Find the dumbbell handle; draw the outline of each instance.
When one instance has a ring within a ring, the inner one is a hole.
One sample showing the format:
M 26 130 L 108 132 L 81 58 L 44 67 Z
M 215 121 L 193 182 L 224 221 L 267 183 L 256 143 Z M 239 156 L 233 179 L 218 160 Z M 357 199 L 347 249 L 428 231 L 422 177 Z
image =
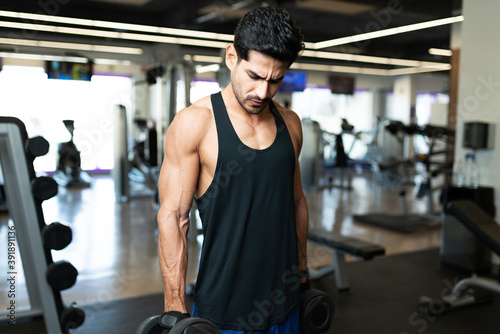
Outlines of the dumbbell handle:
M 168 311 L 170 312 L 166 312 L 160 316 L 159 322 L 162 327 L 169 329 L 173 328 L 177 323 L 181 321 L 190 317 L 190 313 L 182 313 L 178 311 Z

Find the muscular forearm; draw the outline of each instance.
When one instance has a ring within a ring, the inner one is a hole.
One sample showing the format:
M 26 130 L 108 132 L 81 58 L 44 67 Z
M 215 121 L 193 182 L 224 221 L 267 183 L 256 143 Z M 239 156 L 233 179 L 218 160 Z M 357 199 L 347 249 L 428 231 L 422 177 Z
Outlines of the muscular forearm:
M 185 299 L 185 295 L 186 275 L 188 259 L 187 252 L 187 232 L 189 225 L 189 217 L 182 218 L 177 214 L 167 213 L 161 210 L 158 216 L 159 230 L 159 253 L 161 270 L 164 282 L 164 305 L 165 311 L 176 310 L 186 314 Z
M 301 271 L 305 270 L 307 266 L 307 242 L 308 220 L 308 209 L 306 200 L 303 198 L 295 203 L 295 208 L 296 224 L 298 245 L 299 267 Z

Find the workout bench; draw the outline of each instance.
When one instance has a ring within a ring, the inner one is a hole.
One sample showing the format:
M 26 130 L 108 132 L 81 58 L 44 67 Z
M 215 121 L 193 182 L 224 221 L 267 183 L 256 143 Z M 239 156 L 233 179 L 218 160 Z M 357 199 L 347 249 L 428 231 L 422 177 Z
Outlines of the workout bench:
M 441 303 L 436 302 L 437 300 L 427 296 L 421 296 L 419 304 L 419 312 L 428 314 L 439 315 L 450 310 L 491 301 L 494 297 L 489 292 L 500 294 L 500 271 L 497 279 L 486 277 L 481 277 L 475 274 L 471 277 L 463 279 L 456 284 L 449 295 L 443 296 L 440 301 Z M 474 202 L 469 200 L 456 200 L 448 203 L 445 208 L 445 212 L 456 217 L 478 240 L 490 249 L 496 254 L 500 256 L 500 225 L 494 220 Z
M 370 260 L 377 256 L 385 254 L 385 248 L 379 245 L 363 241 L 355 238 L 349 237 L 333 232 L 329 232 L 318 229 L 310 229 L 308 233 L 308 240 L 325 247 L 332 249 L 333 255 L 333 264 L 325 267 L 320 268 L 311 273 L 310 279 L 317 279 L 333 272 L 335 273 L 336 285 L 338 290 L 348 290 L 350 287 L 346 265 L 345 254 L 350 255 L 361 259 L 365 261 Z

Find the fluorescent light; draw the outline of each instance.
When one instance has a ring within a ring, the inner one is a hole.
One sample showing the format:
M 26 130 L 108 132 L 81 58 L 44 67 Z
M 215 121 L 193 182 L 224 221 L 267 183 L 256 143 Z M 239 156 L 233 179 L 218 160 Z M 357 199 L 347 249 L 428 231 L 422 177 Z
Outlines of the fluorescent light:
M 4 44 L 24 46 L 41 47 L 52 48 L 67 49 L 85 51 L 108 52 L 124 54 L 134 54 L 139 55 L 143 53 L 143 49 L 137 48 L 119 47 L 102 45 L 86 44 L 71 43 L 59 42 L 48 41 L 30 40 L 22 39 L 0 38 L 0 44 Z
M 190 45 L 217 48 L 223 48 L 227 47 L 228 43 L 224 42 L 183 38 L 175 37 L 159 36 L 143 34 L 118 32 L 101 30 L 76 28 L 57 26 L 33 24 L 27 23 L 21 23 L 5 21 L 0 21 L 0 26 L 8 28 L 51 32 L 56 33 L 80 35 L 108 38 L 153 42 L 172 44 Z
M 408 74 L 423 73 L 438 71 L 442 71 L 451 69 L 451 65 L 447 64 L 443 64 L 443 66 L 425 67 L 417 67 L 398 69 L 392 69 L 388 70 L 380 69 L 369 68 L 355 67 L 344 66 L 330 65 L 326 65 L 306 63 L 295 63 L 290 67 L 293 69 L 306 70 L 328 72 L 333 72 L 370 75 L 391 76 Z
M 214 72 L 218 72 L 220 69 L 220 65 L 218 64 L 213 64 L 209 65 L 201 66 L 202 65 L 195 66 L 195 69 L 196 73 L 203 73 Z
M 325 65 L 305 63 L 295 63 L 290 67 L 293 69 L 310 70 L 315 71 L 336 72 L 358 74 L 381 75 L 387 75 L 388 70 L 368 68 L 355 67 L 343 66 L 329 65 Z
M 448 66 L 436 67 L 416 67 L 410 68 L 396 69 L 390 70 L 392 76 L 393 75 L 403 75 L 421 73 L 425 73 L 439 71 L 451 70 L 451 65 L 447 64 L 446 65 Z
M 429 54 L 433 55 L 444 56 L 452 56 L 453 52 L 451 50 L 443 49 L 433 48 L 431 48 L 428 50 Z
M 452 17 L 447 18 L 424 22 L 403 26 L 392 28 L 371 32 L 335 39 L 314 43 L 314 49 L 320 49 L 328 47 L 346 44 L 377 38 L 398 34 L 424 29 L 460 22 L 464 21 L 464 15 Z
M 436 66 L 443 65 L 443 63 L 433 62 L 425 62 L 413 60 L 380 57 L 359 55 L 353 54 L 339 53 L 318 51 L 306 50 L 300 56 L 307 57 L 340 60 L 356 62 L 372 63 L 379 64 L 401 66 L 408 66 L 412 67 L 423 66 Z
M 14 52 L 0 52 L 0 57 L 3 58 L 26 59 L 31 60 L 58 61 L 62 61 L 82 63 L 87 63 L 88 59 L 83 57 L 67 56 L 48 55 L 34 54 L 29 54 Z M 121 60 L 98 58 L 93 59 L 94 64 L 105 65 L 118 65 L 127 66 L 132 65 L 132 62 L 127 60 Z
M 212 39 L 222 41 L 233 41 L 234 35 L 200 31 L 152 26 L 135 24 L 96 20 L 83 19 L 66 17 L 18 12 L 4 11 L 0 10 L 0 16 L 37 21 L 69 24 L 86 26 L 91 27 L 116 29 L 134 31 L 146 32 L 158 34 L 163 34 L 177 36 L 181 36 L 201 38 Z
M 87 36 L 161 43 L 187 45 L 224 49 L 233 38 L 233 35 L 220 34 L 198 31 L 186 30 L 104 21 L 82 19 L 47 15 L 5 11 L 0 11 L 0 16 L 15 18 L 26 20 L 53 22 L 60 23 L 102 28 L 110 28 L 154 33 L 156 35 L 95 29 L 89 29 L 41 24 L 4 21 L 0 21 L 0 26 L 8 28 Z M 447 64 L 432 62 L 425 62 L 413 60 L 389 58 L 340 53 L 316 51 L 310 49 L 315 49 L 385 36 L 452 23 L 464 21 L 462 15 L 453 17 L 394 28 L 327 41 L 315 43 L 305 43 L 307 48 L 302 54 L 303 57 L 309 57 L 347 61 L 422 68 L 437 67 L 433 70 L 441 70 L 440 66 Z M 39 46 L 93 51 L 141 54 L 143 49 L 137 48 L 127 48 L 69 43 L 63 43 L 43 41 L 34 41 L 38 44 L 33 45 L 33 41 L 17 39 L 16 44 L 21 45 Z M 193 59 L 199 62 L 212 62 L 221 63 L 222 59 L 217 57 Z M 203 39 L 165 36 L 160 35 L 169 35 L 208 38 Z
M 132 62 L 128 60 L 120 60 L 110 59 L 96 58 L 93 60 L 94 64 L 105 65 L 117 65 L 128 66 L 132 65 Z
M 222 57 L 216 56 L 210 56 L 198 55 L 194 55 L 192 59 L 196 62 L 204 62 L 215 63 L 217 64 L 222 63 L 223 60 Z
M 83 57 L 63 56 L 46 55 L 32 54 L 28 54 L 13 52 L 0 52 L 0 57 L 7 58 L 24 59 L 35 60 L 58 61 L 65 61 L 81 63 L 87 63 L 88 59 Z

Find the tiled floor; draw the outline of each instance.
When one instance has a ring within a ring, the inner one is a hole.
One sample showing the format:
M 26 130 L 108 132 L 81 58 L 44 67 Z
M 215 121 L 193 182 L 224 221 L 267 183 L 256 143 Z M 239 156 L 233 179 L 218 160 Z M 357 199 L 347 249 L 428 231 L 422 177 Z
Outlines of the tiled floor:
M 163 291 L 162 277 L 159 267 L 156 234 L 156 215 L 158 208 L 152 197 L 134 199 L 126 203 L 115 202 L 113 179 L 107 175 L 93 176 L 92 186 L 88 189 L 72 190 L 61 188 L 57 197 L 44 202 L 43 207 L 46 222 L 60 221 L 67 222 L 73 229 L 73 242 L 62 251 L 52 251 L 54 260 L 64 259 L 70 261 L 79 271 L 77 283 L 71 288 L 62 292 L 65 303 L 76 301 L 79 305 L 104 303 L 112 300 L 156 293 Z M 380 244 L 386 248 L 387 255 L 438 247 L 440 243 L 440 229 L 412 234 L 401 234 L 355 222 L 350 218 L 354 214 L 361 214 L 371 212 L 400 212 L 398 192 L 387 184 L 375 181 L 371 175 L 357 175 L 353 178 L 351 190 L 338 188 L 327 189 L 319 191 L 306 191 L 310 214 L 310 227 L 319 227 Z M 192 233 L 189 245 L 190 259 L 187 278 L 190 283 L 195 279 L 201 238 Z M 326 249 L 309 243 L 308 252 L 310 265 L 325 264 L 332 260 Z M 23 274 L 19 273 L 16 301 L 19 308 L 29 307 L 29 299 Z M 409 195 L 408 206 L 410 212 L 425 213 L 427 204 L 425 200 L 416 200 Z M 2 246 L 7 238 L 8 215 L 4 214 L 0 216 L 0 238 Z M 0 252 L 0 273 L 7 273 L 6 252 Z M 2 293 L 0 297 L 0 306 L 3 310 L 8 302 L 6 294 Z M 7 291 L 7 281 L 0 278 L 0 291 Z

